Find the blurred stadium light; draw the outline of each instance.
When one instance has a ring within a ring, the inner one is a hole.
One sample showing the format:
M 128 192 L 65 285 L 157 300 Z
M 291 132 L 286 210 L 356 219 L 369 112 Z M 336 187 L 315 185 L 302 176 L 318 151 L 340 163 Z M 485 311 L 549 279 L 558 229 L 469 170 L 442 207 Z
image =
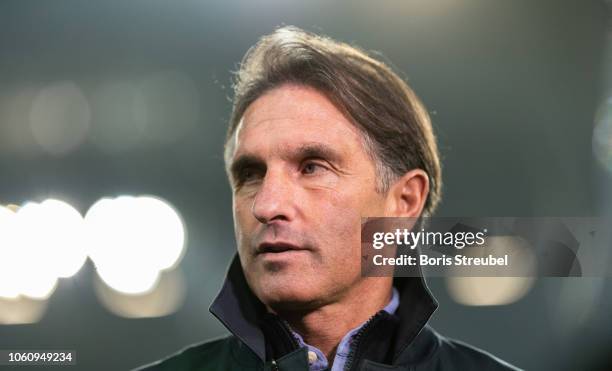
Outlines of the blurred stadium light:
M 14 283 L 16 273 L 17 247 L 14 240 L 15 228 L 14 229 L 16 217 L 14 211 L 4 206 L 0 206 L 0 298 L 17 298 L 20 294 L 19 290 Z
M 29 219 L 24 218 L 19 226 L 22 237 L 26 238 L 28 250 L 48 258 L 47 263 L 50 264 L 53 275 L 62 278 L 70 277 L 80 270 L 86 260 L 87 256 L 84 244 L 84 232 L 83 217 L 75 208 L 65 202 L 53 199 L 48 199 L 39 204 L 26 204 L 18 213 L 18 219 L 30 205 L 32 212 Z
M 194 82 L 187 74 L 174 70 L 163 70 L 142 77 L 104 82 L 94 89 L 92 101 L 92 109 L 94 117 L 90 136 L 93 143 L 105 153 L 115 153 L 137 148 L 141 145 L 167 145 L 175 142 L 192 131 L 200 118 L 200 94 Z
M 477 271 L 472 267 L 455 267 L 455 276 L 446 278 L 446 284 L 449 294 L 457 303 L 470 306 L 487 306 L 506 305 L 516 302 L 525 296 L 531 288 L 535 280 L 537 265 L 535 257 L 527 241 L 521 238 L 509 236 L 496 236 L 487 238 L 487 249 L 506 253 L 521 262 L 512 266 L 516 269 L 510 277 L 471 276 Z M 486 255 L 488 250 L 481 250 L 481 254 Z
M 170 314 L 183 302 L 185 287 L 181 272 L 176 270 L 183 255 L 186 242 L 186 234 L 182 219 L 176 210 L 167 202 L 152 196 L 122 196 L 114 199 L 106 198 L 94 203 L 84 219 L 76 209 L 67 203 L 56 199 L 48 199 L 40 203 L 28 202 L 21 207 L 10 207 L 0 206 L 0 323 L 29 323 L 37 321 L 43 314 L 46 300 L 51 296 L 57 287 L 59 278 L 71 277 L 80 270 L 89 255 L 96 267 L 98 275 L 103 283 L 99 282 L 97 291 L 101 301 L 115 313 L 129 317 L 149 317 Z M 24 316 L 17 316 L 13 314 L 19 307 Z M 160 298 L 168 298 L 166 303 Z
M 21 296 L 13 299 L 0 298 L 0 325 L 6 325 L 29 324 L 38 322 L 42 317 L 46 310 L 48 302 L 47 300 L 37 300 Z
M 44 235 L 48 230 L 44 218 L 45 212 L 39 204 L 33 203 L 27 203 L 14 214 L 3 212 L 4 216 L 1 221 L 3 225 L 0 229 L 4 230 L 6 235 L 1 248 L 1 260 L 2 264 L 1 275 L 2 296 L 10 298 L 16 298 L 22 295 L 32 298 L 45 299 L 49 297 L 55 289 L 58 277 L 54 271 L 53 256 L 45 244 Z
M 83 220 L 78 211 L 63 201 L 49 199 L 39 203 L 29 202 L 14 211 L 6 207 L 0 207 L 0 297 L 15 299 L 22 295 L 35 299 L 47 299 L 54 291 L 59 277 L 72 277 L 83 265 L 87 257 L 84 245 L 84 235 Z
M 130 294 L 140 294 L 152 290 L 159 278 L 160 271 L 174 267 L 180 260 L 184 251 L 185 241 L 185 230 L 181 218 L 175 209 L 167 203 L 157 198 L 146 196 L 138 197 L 122 196 L 114 199 L 101 199 L 90 208 L 85 217 L 86 230 L 88 238 L 89 254 L 95 264 L 100 278 L 111 287 L 120 292 Z
M 36 142 L 28 124 L 32 103 L 34 99 L 39 91 L 39 87 L 31 84 L 25 84 L 8 88 L 6 86 L 0 98 L 0 119 L 2 123 L 0 127 L 0 150 L 4 153 L 30 153 L 40 151 L 40 147 Z
M 447 281 L 448 290 L 452 298 L 457 302 L 464 305 L 475 306 L 483 306 L 506 305 L 517 301 L 525 295 L 533 285 L 534 277 L 449 277 Z
M 165 316 L 175 312 L 181 306 L 184 301 L 186 293 L 186 285 L 182 270 L 178 268 L 161 272 L 159 279 L 151 290 L 145 293 L 133 294 L 128 294 L 122 293 L 110 287 L 102 280 L 96 279 L 94 283 L 94 287 L 96 295 L 101 303 L 110 311 L 119 316 L 129 318 L 144 318 Z
M 51 154 L 58 155 L 67 153 L 77 148 L 85 139 L 89 130 L 91 118 L 91 112 L 88 101 L 78 86 L 72 82 L 61 82 L 42 88 L 32 103 L 29 119 L 33 136 L 42 149 Z
M 138 104 L 138 90 L 136 84 L 126 81 L 114 81 L 101 84 L 93 93 L 92 104 L 92 110 L 94 115 L 90 137 L 94 144 L 105 152 L 110 153 L 121 152 L 137 146 L 146 128 L 146 123 L 143 117 L 145 108 Z

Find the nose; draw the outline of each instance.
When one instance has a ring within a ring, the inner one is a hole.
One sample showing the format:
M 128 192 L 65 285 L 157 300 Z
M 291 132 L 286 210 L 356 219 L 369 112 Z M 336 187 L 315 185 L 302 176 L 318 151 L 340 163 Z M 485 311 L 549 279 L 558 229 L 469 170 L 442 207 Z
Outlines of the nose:
M 252 213 L 257 220 L 263 224 L 268 224 L 275 220 L 292 221 L 295 211 L 294 207 L 295 203 L 295 196 L 293 183 L 289 177 L 281 171 L 275 171 L 269 168 L 253 200 Z

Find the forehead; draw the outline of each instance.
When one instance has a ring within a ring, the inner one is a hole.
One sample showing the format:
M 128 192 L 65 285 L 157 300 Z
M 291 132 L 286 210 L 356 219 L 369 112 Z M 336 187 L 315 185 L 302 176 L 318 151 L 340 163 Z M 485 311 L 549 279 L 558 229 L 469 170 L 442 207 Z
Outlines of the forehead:
M 325 95 L 312 88 L 294 85 L 284 85 L 268 92 L 253 102 L 245 112 L 242 119 L 235 132 L 232 152 L 236 154 L 244 152 L 260 152 L 266 150 L 277 150 L 298 147 L 305 143 L 315 143 L 326 144 L 340 151 L 354 151 L 362 147 L 362 137 L 359 131 Z

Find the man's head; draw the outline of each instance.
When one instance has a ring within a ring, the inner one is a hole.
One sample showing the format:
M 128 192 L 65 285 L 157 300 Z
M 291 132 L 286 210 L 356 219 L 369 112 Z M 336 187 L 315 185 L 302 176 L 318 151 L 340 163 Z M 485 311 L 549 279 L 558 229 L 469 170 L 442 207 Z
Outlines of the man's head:
M 375 280 L 360 277 L 360 226 L 362 217 L 383 216 L 417 217 L 431 214 L 440 198 L 441 172 L 435 140 L 427 112 L 409 87 L 386 66 L 356 48 L 293 28 L 282 28 L 264 38 L 245 56 L 237 75 L 233 111 L 226 144 L 225 157 L 233 193 L 233 210 L 236 236 L 241 263 L 250 287 L 263 303 L 272 308 L 309 309 L 337 301 Z

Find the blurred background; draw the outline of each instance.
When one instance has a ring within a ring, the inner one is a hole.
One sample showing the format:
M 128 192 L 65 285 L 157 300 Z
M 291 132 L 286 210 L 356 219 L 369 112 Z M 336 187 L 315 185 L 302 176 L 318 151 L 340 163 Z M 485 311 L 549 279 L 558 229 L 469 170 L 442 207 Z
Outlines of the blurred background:
M 558 1 L 418 0 L 377 2 L 265 1 L 137 1 L 71 2 L 3 1 L 0 5 L 0 340 L 0 349 L 76 349 L 78 370 L 125 370 L 159 359 L 187 345 L 224 334 L 225 330 L 207 311 L 223 280 L 226 267 L 235 251 L 230 192 L 223 168 L 222 149 L 230 107 L 232 73 L 250 45 L 280 25 L 294 25 L 378 52 L 406 78 L 428 107 L 439 139 L 444 169 L 444 194 L 439 216 L 599 216 L 610 212 L 612 177 L 612 39 L 609 1 Z M 474 344 L 528 370 L 609 370 L 612 345 L 612 281 L 601 277 L 520 279 L 484 278 L 428 280 L 441 305 L 430 323 L 443 334 Z

